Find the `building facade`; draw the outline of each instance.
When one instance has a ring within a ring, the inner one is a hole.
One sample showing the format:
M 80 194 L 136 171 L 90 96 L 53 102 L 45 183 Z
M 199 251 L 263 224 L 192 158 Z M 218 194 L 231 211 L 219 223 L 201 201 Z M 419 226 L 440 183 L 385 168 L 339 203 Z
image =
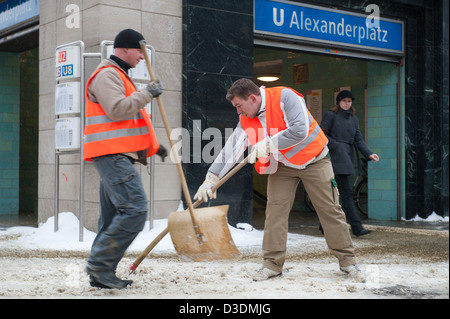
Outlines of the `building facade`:
M 243 77 L 253 79 L 260 85 L 280 85 L 292 87 L 304 94 L 317 119 L 332 106 L 336 92 L 349 87 L 356 97 L 355 103 L 361 129 L 369 147 L 381 157 L 381 162 L 368 164 L 369 183 L 368 202 L 369 218 L 383 220 L 409 219 L 417 215 L 425 218 L 433 212 L 448 217 L 448 2 L 444 0 L 377 1 L 375 8 L 370 1 L 294 1 L 132 0 L 128 1 L 78 0 L 57 1 L 47 0 L 0 0 L 0 140 L 1 178 L 0 189 L 1 217 L 19 221 L 26 216 L 38 224 L 55 215 L 55 209 L 81 214 L 87 227 L 95 231 L 98 214 L 98 175 L 90 163 L 81 164 L 79 152 L 55 156 L 55 106 L 57 47 L 82 40 L 86 55 L 83 64 L 85 82 L 100 61 L 103 41 L 112 41 L 120 30 L 130 28 L 140 31 L 152 47 L 154 69 L 164 88 L 164 104 L 182 156 L 185 175 L 192 197 L 202 182 L 208 167 L 238 122 L 238 117 L 230 103 L 224 99 L 227 90 L 234 81 Z M 248 166 L 220 188 L 217 199 L 208 205 L 230 204 L 228 220 L 233 225 L 240 222 L 252 223 L 257 194 L 264 194 L 267 180 Z M 155 158 L 153 171 L 139 165 L 146 189 L 152 198 L 152 218 L 165 218 L 178 208 L 183 196 L 175 164 Z M 378 33 L 349 24 L 352 19 L 367 18 L 401 27 L 400 36 L 391 47 L 372 47 L 362 44 L 363 40 L 377 39 L 383 43 L 383 26 Z M 158 137 L 162 145 L 170 146 L 157 106 L 152 105 L 152 115 Z M 273 83 L 261 82 L 256 78 L 265 73 L 275 74 L 279 79 Z M 338 35 L 346 32 L 350 40 L 339 40 Z M 298 196 L 296 207 L 302 207 L 302 197 Z M 350 43 L 353 34 L 358 43 Z M 321 38 L 326 33 L 334 37 Z

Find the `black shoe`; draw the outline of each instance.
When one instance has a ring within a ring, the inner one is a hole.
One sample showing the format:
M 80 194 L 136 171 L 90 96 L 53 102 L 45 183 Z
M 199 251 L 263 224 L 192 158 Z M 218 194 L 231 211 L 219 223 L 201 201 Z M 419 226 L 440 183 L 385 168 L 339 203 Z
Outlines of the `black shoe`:
M 366 235 L 372 232 L 373 231 L 368 230 L 363 228 L 364 229 L 362 229 L 358 232 L 354 233 L 355 236 L 359 237 L 365 235 Z
M 94 287 L 109 289 L 121 289 L 125 288 L 133 282 L 132 280 L 122 280 L 117 277 L 113 272 L 109 271 L 94 271 L 87 267 L 86 270 L 89 276 L 91 286 Z
M 107 289 L 121 289 L 125 288 L 133 283 L 133 281 L 131 280 L 124 280 L 118 279 L 123 283 L 116 283 L 112 285 L 110 284 L 112 283 L 106 284 L 104 284 L 96 280 L 94 277 L 90 276 L 89 277 L 89 282 L 92 287 Z

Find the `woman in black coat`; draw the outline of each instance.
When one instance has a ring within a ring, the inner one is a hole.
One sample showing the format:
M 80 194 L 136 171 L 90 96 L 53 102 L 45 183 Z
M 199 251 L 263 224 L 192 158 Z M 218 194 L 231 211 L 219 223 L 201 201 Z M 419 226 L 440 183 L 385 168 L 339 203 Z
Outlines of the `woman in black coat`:
M 357 236 L 362 236 L 371 232 L 364 228 L 355 207 L 353 200 L 353 191 L 348 179 L 350 175 L 354 175 L 354 165 L 353 161 L 354 147 L 368 160 L 379 161 L 378 155 L 373 153 L 365 144 L 359 127 L 358 118 L 354 115 L 355 111 L 352 105 L 354 98 L 350 91 L 344 90 L 339 93 L 336 99 L 337 104 L 328 111 L 324 116 L 320 125 L 329 140 L 328 145 L 336 180 L 340 194 L 342 206 L 348 222 L 351 226 L 353 234 Z

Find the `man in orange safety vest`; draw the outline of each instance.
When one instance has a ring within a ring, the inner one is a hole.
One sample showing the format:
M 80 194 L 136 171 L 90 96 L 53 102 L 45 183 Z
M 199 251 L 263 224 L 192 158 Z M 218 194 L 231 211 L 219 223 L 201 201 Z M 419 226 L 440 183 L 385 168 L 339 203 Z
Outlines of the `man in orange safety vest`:
M 91 286 L 97 287 L 123 289 L 133 282 L 116 277 L 116 269 L 126 250 L 144 226 L 147 215 L 148 202 L 139 173 L 133 165 L 136 161 L 147 166 L 147 157 L 157 154 L 164 159 L 168 151 L 158 143 L 149 115 L 144 107 L 162 93 L 161 83 L 152 80 L 144 89 L 137 90 L 128 74 L 128 70 L 135 67 L 144 57 L 139 42 L 144 39 L 140 33 L 131 29 L 125 29 L 117 35 L 114 42 L 115 53 L 102 62 L 87 82 L 86 89 L 85 124 L 83 150 L 83 160 L 92 161 L 100 177 L 100 215 L 98 223 L 98 232 L 91 249 L 86 268 Z
M 297 185 L 301 179 L 318 214 L 330 252 L 336 256 L 341 270 L 357 281 L 364 281 L 364 277 L 356 264 L 354 249 L 345 216 L 339 204 L 339 197 L 330 160 L 328 157 L 327 138 L 307 108 L 303 96 L 294 90 L 286 87 L 260 88 L 248 79 L 240 79 L 231 86 L 226 97 L 236 109 L 240 117 L 239 123 L 222 150 L 209 169 L 204 181 L 193 198 L 206 201 L 217 196 L 211 190 L 223 175 L 224 176 L 239 159 L 247 147 L 252 146 L 249 155 L 249 163 L 255 163 L 255 170 L 260 174 L 268 174 L 266 217 L 263 241 L 263 267 L 253 275 L 253 280 L 263 280 L 281 275 L 286 256 L 286 251 L 289 213 L 294 202 Z

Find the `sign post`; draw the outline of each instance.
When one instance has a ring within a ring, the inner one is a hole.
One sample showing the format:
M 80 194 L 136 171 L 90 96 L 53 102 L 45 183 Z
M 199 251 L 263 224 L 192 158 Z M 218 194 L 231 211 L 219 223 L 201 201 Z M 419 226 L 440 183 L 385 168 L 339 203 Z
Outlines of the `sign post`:
M 80 224 L 79 235 L 79 241 L 83 241 L 84 219 L 84 164 L 83 157 L 82 138 L 84 131 L 84 108 L 82 104 L 84 101 L 84 44 L 81 40 L 57 47 L 55 54 L 55 77 L 56 81 L 55 88 L 55 200 L 54 231 L 58 231 L 59 197 L 59 157 L 63 155 L 76 154 L 80 154 L 79 215 Z

